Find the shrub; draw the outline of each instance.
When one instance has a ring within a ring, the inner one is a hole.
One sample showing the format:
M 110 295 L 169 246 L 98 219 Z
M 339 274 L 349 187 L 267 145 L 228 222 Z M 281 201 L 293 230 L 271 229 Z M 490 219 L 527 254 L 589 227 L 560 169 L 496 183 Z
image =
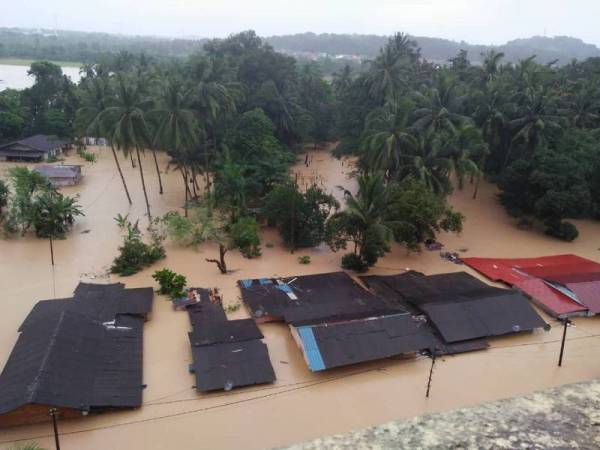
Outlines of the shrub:
M 358 255 L 354 253 L 348 253 L 342 257 L 341 265 L 344 269 L 348 270 L 352 270 L 360 273 L 365 272 L 368 268 L 368 264 Z
M 80 157 L 84 159 L 85 161 L 93 163 L 96 162 L 97 159 L 96 154 L 86 151 L 80 151 L 79 153 Z
M 151 244 L 146 244 L 142 239 L 142 235 L 138 229 L 136 224 L 135 226 L 128 222 L 126 227 L 127 233 L 124 237 L 123 245 L 119 249 L 120 254 L 115 258 L 109 272 L 125 276 L 133 275 L 144 268 L 165 257 L 165 251 L 162 243 L 164 238 L 155 231 L 151 229 Z
M 176 273 L 167 268 L 165 268 L 155 272 L 152 276 L 159 284 L 160 288 L 158 292 L 163 295 L 167 295 L 172 299 L 179 298 L 185 296 L 185 289 L 187 280 L 185 276 Z
M 566 221 L 561 222 L 546 224 L 547 226 L 545 232 L 547 235 L 555 237 L 564 241 L 570 242 L 574 240 L 578 237 L 578 231 L 575 225 L 570 222 Z
M 310 264 L 311 262 L 311 257 L 307 255 L 298 257 L 299 264 Z
M 233 304 L 227 305 L 224 308 L 225 312 L 228 313 L 234 312 L 240 309 L 241 305 L 241 302 L 239 301 Z
M 230 226 L 230 233 L 234 248 L 238 248 L 244 257 L 249 258 L 261 256 L 259 230 L 259 226 L 255 218 L 251 217 L 243 217 Z

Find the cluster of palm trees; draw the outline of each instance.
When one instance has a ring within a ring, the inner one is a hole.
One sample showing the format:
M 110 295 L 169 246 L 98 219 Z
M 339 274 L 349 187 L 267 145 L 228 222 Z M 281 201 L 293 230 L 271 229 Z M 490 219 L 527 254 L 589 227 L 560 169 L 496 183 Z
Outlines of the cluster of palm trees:
M 388 44 L 366 72 L 355 77 L 348 68 L 334 76 L 333 87 L 339 99 L 342 130 L 346 119 L 349 124 L 348 129 L 356 128 L 357 118 L 346 111 L 361 111 L 364 129 L 355 141 L 359 148 L 362 169 L 366 173 L 381 172 L 386 182 L 401 180 L 409 176 L 419 179 L 437 193 L 446 194 L 451 190 L 450 178 L 454 173 L 459 188 L 463 187 L 466 176 L 478 181 L 483 174 L 498 175 L 516 159 L 531 159 L 539 152 L 552 146 L 552 140 L 570 127 L 586 129 L 600 127 L 600 91 L 593 75 L 594 70 L 577 63 L 561 68 L 537 64 L 534 56 L 515 64 L 502 64 L 503 53 L 492 51 L 485 55 L 483 66 L 470 66 L 464 52 L 452 60 L 452 66 L 438 67 L 421 60 L 415 45 L 403 35 L 396 35 Z M 364 91 L 363 95 L 346 95 L 352 91 Z
M 479 177 L 482 173 L 481 166 L 488 150 L 480 131 L 468 118 L 458 112 L 465 99 L 455 94 L 455 84 L 445 73 L 440 73 L 434 85 L 421 91 L 415 91 L 399 99 L 388 99 L 385 104 L 369 113 L 366 119 L 361 148 L 361 163 L 366 172 L 383 172 L 386 181 L 401 180 L 409 176 L 421 181 L 437 193 L 446 194 L 452 189 L 448 178 L 453 172 L 457 176 L 459 187 L 463 188 L 465 176 Z
M 196 178 L 198 174 L 205 173 L 207 178 L 210 164 L 210 154 L 217 146 L 215 129 L 219 126 L 219 121 L 228 115 L 235 113 L 237 91 L 232 87 L 213 79 L 209 70 L 184 74 L 180 72 L 161 73 L 156 67 L 151 68 L 138 66 L 133 70 L 122 73 L 108 73 L 100 67 L 87 68 L 81 84 L 81 106 L 77 114 L 77 122 L 83 133 L 105 137 L 109 142 L 128 202 L 133 203 L 119 160 L 118 151 L 131 160 L 132 166 L 138 167 L 148 218 L 152 217 L 145 179 L 142 155 L 147 151 L 151 151 L 157 176 L 160 195 L 164 190 L 156 151 L 166 151 L 171 159 L 171 165 L 181 172 L 185 184 L 186 204 L 191 194 L 190 182 L 195 192 L 198 186 Z

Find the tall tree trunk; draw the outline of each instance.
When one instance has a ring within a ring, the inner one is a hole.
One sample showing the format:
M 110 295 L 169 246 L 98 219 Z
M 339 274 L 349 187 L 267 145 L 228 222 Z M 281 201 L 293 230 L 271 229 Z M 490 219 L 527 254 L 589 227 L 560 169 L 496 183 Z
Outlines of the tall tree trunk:
M 139 148 L 136 147 L 136 152 L 138 163 L 141 181 L 143 189 L 144 196 L 147 210 L 147 214 L 150 222 L 152 221 L 152 219 L 149 202 L 148 200 L 147 193 L 144 176 L 142 164 L 140 156 Z
M 122 181 L 123 186 L 126 193 L 127 198 L 130 205 L 132 204 L 132 201 L 124 178 L 116 152 L 113 145 L 111 143 L 111 148 L 113 155 L 119 174 Z
M 196 189 L 197 185 L 196 180 L 196 175 L 195 170 L 192 166 L 191 173 L 191 177 L 190 184 L 192 184 L 193 196 L 194 200 L 198 198 L 197 190 Z
M 55 265 L 54 260 L 54 259 L 53 240 L 51 236 L 49 238 L 50 249 L 51 259 L 51 263 L 53 267 Z
M 132 168 L 136 168 L 135 162 L 133 156 L 133 152 L 129 152 L 130 160 L 131 160 Z
M 185 189 L 184 190 L 185 199 L 184 206 L 184 213 L 185 217 L 188 217 L 188 196 L 189 188 L 188 190 L 187 172 L 182 169 L 180 169 L 182 174 Z
M 152 152 L 156 170 L 158 178 L 159 184 L 159 194 L 162 195 L 163 193 L 163 188 L 161 175 L 155 149 L 152 149 Z
M 477 177 L 473 194 L 473 199 L 476 199 L 478 192 L 481 176 L 481 174 L 480 173 Z

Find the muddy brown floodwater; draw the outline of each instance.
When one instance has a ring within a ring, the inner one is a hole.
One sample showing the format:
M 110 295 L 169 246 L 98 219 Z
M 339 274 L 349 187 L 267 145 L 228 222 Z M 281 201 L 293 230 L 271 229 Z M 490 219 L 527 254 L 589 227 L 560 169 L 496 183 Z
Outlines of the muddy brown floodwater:
M 191 329 L 186 313 L 173 311 L 166 299 L 156 296 L 152 318 L 145 326 L 144 379 L 144 406 L 139 410 L 108 413 L 59 423 L 62 450 L 124 449 L 129 450 L 176 449 L 180 450 L 265 449 L 360 428 L 392 420 L 505 398 L 552 386 L 597 378 L 600 374 L 600 318 L 577 318 L 569 331 L 563 368 L 557 367 L 561 328 L 492 340 L 490 350 L 444 358 L 435 367 L 431 397 L 424 398 L 430 363 L 427 358 L 404 358 L 385 360 L 314 374 L 309 371 L 284 324 L 261 324 L 277 379 L 273 385 L 244 388 L 225 393 L 202 395 L 193 390 L 194 379 L 187 369 L 192 357 L 186 333 Z M 227 255 L 232 274 L 220 275 L 215 265 L 203 261 L 217 252 L 213 245 L 203 245 L 197 250 L 167 246 L 167 258 L 133 277 L 124 278 L 103 276 L 114 257 L 121 239 L 113 217 L 128 213 L 132 219 L 142 218 L 145 210 L 138 171 L 122 161 L 134 204 L 129 208 L 109 149 L 95 149 L 100 157 L 95 164 L 85 163 L 83 183 L 63 190 L 70 195 L 79 194 L 86 216 L 79 220 L 66 240 L 55 243 L 56 267 L 51 269 L 48 241 L 31 238 L 0 240 L 0 365 L 4 364 L 17 338 L 17 328 L 37 300 L 69 296 L 79 280 L 122 281 L 129 287 L 153 286 L 152 272 L 165 266 L 186 275 L 190 286 L 221 287 L 226 304 L 239 301 L 236 279 L 306 274 L 339 270 L 340 254 L 332 253 L 324 246 L 291 254 L 281 247 L 277 233 L 270 229 L 263 232 L 263 257 L 248 261 L 235 252 Z M 451 203 L 468 217 L 462 235 L 440 235 L 448 250 L 466 249 L 467 256 L 526 257 L 568 252 L 600 261 L 600 223 L 577 221 L 581 236 L 573 243 L 562 243 L 535 231 L 519 231 L 495 200 L 495 187 L 484 183 L 475 201 L 470 188 L 452 195 Z M 317 182 L 340 198 L 339 184 L 353 189 L 349 163 L 335 160 L 324 150 L 309 150 L 312 163 L 306 168 L 302 154 L 294 168 L 300 184 Z M 441 260 L 437 251 L 412 254 L 398 246 L 378 262 L 372 274 L 392 274 L 411 267 L 429 274 L 470 269 Z M 183 195 L 181 176 L 175 172 L 164 173 L 165 193 L 161 197 L 150 153 L 144 159 L 152 212 L 157 215 L 182 207 Z M 30 438 L 46 448 L 54 448 L 50 423 L 0 430 L 0 448 L 5 449 Z M 311 265 L 300 265 L 297 260 L 298 255 L 311 255 Z M 232 318 L 248 317 L 243 307 Z M 8 163 L 0 163 L 0 172 L 8 168 Z M 76 155 L 67 161 L 82 163 Z M 161 167 L 166 168 L 166 158 L 160 158 Z M 557 322 L 544 316 L 554 326 Z

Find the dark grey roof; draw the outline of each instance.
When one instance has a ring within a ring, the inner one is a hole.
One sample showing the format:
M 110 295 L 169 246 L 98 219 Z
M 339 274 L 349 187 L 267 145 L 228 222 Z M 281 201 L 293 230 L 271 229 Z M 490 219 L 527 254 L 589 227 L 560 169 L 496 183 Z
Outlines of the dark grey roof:
M 28 327 L 21 333 L 0 377 L 0 414 L 4 414 L 29 403 L 86 410 L 141 406 L 142 396 L 143 318 L 129 317 L 112 327 L 106 327 L 84 315 L 66 311 L 49 313 L 46 320 L 37 322 L 35 327 Z
M 203 346 L 193 346 L 192 350 L 196 380 L 196 386 L 199 391 L 229 390 L 235 387 L 266 383 L 272 383 L 276 378 L 269 357 L 266 345 L 258 339 L 242 342 Z
M 222 343 L 241 342 L 251 340 L 259 340 L 264 337 L 260 330 L 253 319 L 241 319 L 222 322 L 216 322 L 204 321 L 199 326 L 195 326 L 193 331 L 188 334 L 191 345 L 196 346 L 217 344 Z
M 33 170 L 48 178 L 75 178 L 79 176 L 81 172 L 81 165 L 45 165 L 43 166 L 34 168 Z
M 285 278 L 283 285 L 277 284 L 277 280 L 264 279 L 250 280 L 242 280 L 238 282 L 244 301 L 251 311 L 254 317 L 259 318 L 266 316 L 276 319 L 282 319 L 293 325 L 311 324 L 328 321 L 353 319 L 381 315 L 405 312 L 404 308 L 396 302 L 389 302 L 363 288 L 344 272 L 337 272 Z M 298 299 L 290 298 L 288 293 L 292 294 Z
M 211 299 L 208 290 L 195 288 L 200 294 L 200 302 L 186 307 L 193 330 L 189 335 L 193 358 L 193 366 L 196 377 L 196 385 L 198 390 L 205 391 L 224 389 L 228 390 L 235 387 L 271 382 L 275 380 L 275 375 L 270 361 L 267 346 L 261 342 L 263 336 L 253 319 L 228 320 L 220 300 Z
M 9 150 L 14 147 L 18 146 L 20 151 L 40 152 L 45 153 L 63 146 L 68 143 L 68 141 L 62 140 L 52 139 L 48 136 L 39 134 L 41 135 L 36 135 L 16 141 L 11 142 L 6 144 L 0 145 L 0 151 L 5 150 Z
M 70 311 L 86 315 L 92 319 L 102 322 L 109 322 L 115 320 L 118 315 L 125 314 L 143 316 L 152 311 L 152 303 L 154 294 L 152 288 L 141 288 L 125 289 L 123 284 L 119 283 L 113 284 L 102 284 L 80 283 L 75 290 L 74 298 L 45 300 L 39 301 L 31 311 L 19 329 L 20 332 L 41 321 L 51 320 L 52 317 L 56 317 L 55 312 Z
M 387 276 L 366 276 L 360 278 L 369 286 L 381 295 L 390 296 L 390 300 L 399 300 L 402 304 L 409 303 L 417 310 L 426 313 L 446 342 L 451 343 L 472 339 L 496 336 L 547 326 L 546 324 L 530 305 L 525 296 L 516 291 L 491 287 L 474 277 L 464 272 L 442 274 L 427 276 L 414 272 L 410 272 L 402 274 Z
M 434 351 L 438 354 L 451 354 L 483 349 L 489 346 L 485 340 L 463 342 L 449 346 L 439 336 L 430 323 L 422 318 L 417 318 L 407 313 L 386 316 L 297 327 L 297 332 L 308 360 L 309 368 L 314 371 L 329 369 L 357 363 L 392 357 L 403 354 L 425 351 L 430 352 Z

